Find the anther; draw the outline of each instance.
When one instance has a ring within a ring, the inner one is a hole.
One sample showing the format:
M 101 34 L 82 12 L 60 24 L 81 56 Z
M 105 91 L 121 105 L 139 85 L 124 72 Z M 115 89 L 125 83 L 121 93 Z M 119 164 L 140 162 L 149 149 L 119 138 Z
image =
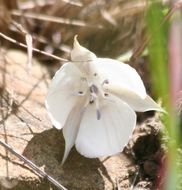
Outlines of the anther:
M 105 84 L 109 84 L 109 80 L 107 79 L 106 79 L 102 82 L 102 86 Z
M 73 96 L 84 96 L 86 94 L 82 91 L 77 91 L 79 92 L 74 92 L 70 94 Z
M 88 102 L 91 104 L 95 103 L 94 102 L 94 100 L 93 99 Z
M 83 93 L 83 91 L 79 91 L 78 94 L 82 95 Z

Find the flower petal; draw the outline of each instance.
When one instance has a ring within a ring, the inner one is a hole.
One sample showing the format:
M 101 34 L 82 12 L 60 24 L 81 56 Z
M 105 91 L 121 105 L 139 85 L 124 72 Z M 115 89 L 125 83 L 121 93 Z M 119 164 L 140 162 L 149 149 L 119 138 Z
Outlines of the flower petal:
M 71 52 L 71 59 L 74 63 L 80 70 L 83 73 L 87 75 L 89 75 L 95 71 L 92 70 L 94 70 L 92 62 L 96 59 L 96 55 L 84 47 L 80 45 L 78 41 L 77 42 L 77 37 L 76 35 L 74 39 L 73 50 Z
M 151 97 L 147 95 L 144 99 L 142 98 L 132 91 L 125 89 L 124 89 L 120 87 L 111 85 L 107 85 L 107 89 L 106 90 L 107 92 L 120 98 L 130 106 L 132 106 L 130 107 L 136 111 L 141 112 L 143 112 L 153 110 L 160 111 L 164 112 L 164 111 Z
M 99 74 L 101 75 L 103 79 L 102 80 L 108 79 L 110 83 L 110 84 L 114 85 L 119 86 L 122 88 L 125 88 L 132 91 L 143 98 L 147 97 L 146 96 L 146 91 L 143 83 L 140 77 L 136 71 L 136 70 L 127 64 L 111 59 L 105 58 L 98 58 L 95 62 L 94 60 L 94 64 L 97 69 Z
M 79 97 L 73 96 L 72 94 L 74 91 L 79 89 L 80 79 L 80 73 L 78 69 L 71 63 L 66 63 L 61 69 L 57 71 L 50 85 L 50 86 L 47 97 L 46 98 L 46 102 L 45 102 L 48 113 L 53 124 L 56 128 L 61 129 L 65 123 L 68 115 L 77 102 Z
M 66 160 L 71 149 L 74 146 L 75 142 L 78 132 L 79 127 L 82 117 L 84 113 L 84 112 L 83 108 L 86 100 L 85 99 L 87 98 L 81 96 L 77 104 L 71 111 L 68 116 L 65 124 L 63 128 L 63 135 L 65 139 L 65 148 L 64 155 L 62 160 L 62 164 L 64 164 L 65 160 Z
M 71 52 L 71 60 L 74 61 L 78 62 L 81 61 L 79 62 L 84 61 L 90 61 L 96 58 L 96 55 L 84 47 L 80 45 L 77 39 L 77 34 L 74 38 L 74 42 L 72 51 Z
M 76 149 L 83 155 L 87 157 L 93 158 L 101 156 L 107 156 L 115 154 L 121 152 L 124 147 L 128 141 L 136 124 L 136 115 L 134 111 L 126 104 L 119 99 L 114 97 L 113 101 L 104 100 L 104 105 L 101 106 L 100 109 L 101 116 L 99 120 L 96 116 L 96 110 L 94 104 L 88 106 L 86 111 L 81 122 L 80 127 L 76 141 Z
M 81 74 L 82 74 L 79 70 L 75 65 L 74 63 L 70 62 L 66 63 L 55 73 L 55 74 L 52 80 L 50 86 L 49 84 L 49 88 L 48 95 L 55 92 L 56 91 L 60 88 L 60 89 L 64 89 L 68 84 L 69 82 L 69 85 L 73 85 L 73 82 L 76 80 L 80 80 Z

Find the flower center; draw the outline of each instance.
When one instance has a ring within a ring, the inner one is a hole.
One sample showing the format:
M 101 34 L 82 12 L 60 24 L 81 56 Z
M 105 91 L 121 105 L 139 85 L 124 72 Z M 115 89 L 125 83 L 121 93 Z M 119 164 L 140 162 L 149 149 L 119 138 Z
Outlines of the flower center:
M 74 95 L 79 96 L 86 96 L 86 101 L 84 107 L 83 105 L 83 110 L 85 110 L 89 104 L 92 105 L 92 104 L 95 105 L 96 109 L 96 114 L 97 120 L 100 120 L 101 116 L 100 102 L 98 101 L 102 98 L 108 98 L 109 94 L 105 92 L 104 91 L 103 86 L 104 84 L 108 84 L 109 82 L 106 78 L 102 83 L 98 83 L 98 81 L 95 81 L 96 84 L 93 83 L 88 81 L 87 78 L 83 77 L 81 79 L 81 83 L 79 91 L 78 91 L 75 93 L 73 93 Z M 94 76 L 98 76 L 96 75 L 94 74 Z
M 98 120 L 101 118 L 101 115 L 99 103 L 99 91 L 98 87 L 94 84 L 92 84 L 89 88 L 89 95 L 90 93 L 89 98 L 89 104 L 94 104 L 95 102 L 96 110 L 96 116 Z

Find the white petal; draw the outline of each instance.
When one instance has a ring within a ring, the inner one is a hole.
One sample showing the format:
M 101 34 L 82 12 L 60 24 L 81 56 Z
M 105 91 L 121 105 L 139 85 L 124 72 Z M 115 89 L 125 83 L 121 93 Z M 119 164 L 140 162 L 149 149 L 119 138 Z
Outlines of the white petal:
M 79 126 L 84 112 L 83 108 L 85 101 L 85 97 L 80 97 L 80 99 L 75 107 L 73 107 L 73 108 L 68 116 L 65 124 L 63 128 L 63 133 L 65 140 L 65 148 L 64 155 L 62 160 L 62 164 L 64 164 L 65 160 L 66 160 L 71 149 L 75 143 L 76 138 L 78 133 Z
M 71 52 L 71 60 L 74 61 L 78 62 L 81 61 L 79 62 L 84 61 L 88 61 L 92 60 L 96 58 L 96 55 L 84 47 L 80 45 L 78 41 L 77 40 L 77 34 L 74 38 L 74 42 L 72 51 Z
M 110 83 L 110 84 L 114 85 L 119 86 L 122 88 L 125 88 L 134 92 L 143 98 L 147 97 L 146 96 L 146 91 L 143 83 L 140 77 L 136 71 L 136 70 L 127 64 L 111 59 L 105 58 L 98 58 L 94 63 L 94 64 L 98 71 L 99 75 L 103 76 L 102 77 L 102 80 L 108 79 Z
M 72 84 L 71 83 L 75 80 L 73 79 L 77 80 L 80 80 L 81 74 L 81 73 L 77 67 L 76 67 L 74 63 L 70 62 L 66 63 L 55 73 L 55 74 L 52 80 L 50 85 L 49 86 L 48 94 L 52 93 L 56 91 L 60 88 L 60 89 L 65 87 L 62 86 L 67 86 L 68 83 Z
M 66 90 L 68 91 L 60 91 L 56 93 L 52 94 L 49 96 L 47 96 L 46 103 L 46 107 L 48 111 L 49 116 L 52 122 L 52 123 L 56 128 L 61 129 L 65 123 L 68 115 L 72 109 L 77 103 L 78 99 L 78 97 L 76 97 L 72 96 L 70 90 Z
M 83 73 L 87 75 L 89 75 L 94 72 L 93 69 L 94 69 L 93 66 L 92 62 L 96 59 L 96 55 L 87 49 L 80 45 L 78 41 L 77 40 L 77 36 L 75 36 L 74 41 L 73 50 L 71 52 L 71 59 L 74 63 L 80 70 Z
M 93 158 L 101 156 L 107 156 L 115 154 L 121 152 L 128 141 L 136 124 L 136 115 L 134 111 L 126 104 L 117 98 L 112 101 L 107 100 L 104 106 L 100 107 L 101 118 L 98 120 L 96 116 L 96 110 L 94 105 L 89 105 L 85 113 L 81 122 L 80 127 L 76 141 L 76 149 L 83 155 L 87 157 Z
M 119 86 L 107 85 L 107 89 L 106 90 L 107 92 L 112 94 L 120 98 L 125 102 L 132 108 L 136 111 L 141 112 L 143 112 L 153 110 L 160 111 L 164 112 L 164 111 L 151 97 L 147 95 L 144 99 L 142 98 L 132 91 L 118 87 Z
M 77 102 L 79 97 L 73 96 L 72 94 L 75 90 L 79 90 L 80 78 L 80 74 L 77 68 L 71 63 L 66 63 L 61 69 L 57 71 L 50 85 L 50 86 L 47 97 L 46 98 L 46 106 L 49 115 L 53 124 L 56 128 L 61 129 L 65 123 L 67 117 L 70 112 Z

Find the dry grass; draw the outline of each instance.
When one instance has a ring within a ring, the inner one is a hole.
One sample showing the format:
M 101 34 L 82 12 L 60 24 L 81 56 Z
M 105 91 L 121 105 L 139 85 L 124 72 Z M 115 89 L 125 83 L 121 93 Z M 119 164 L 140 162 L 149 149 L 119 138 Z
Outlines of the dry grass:
M 148 1 L 144 0 L 137 0 L 133 2 L 125 0 L 103 1 L 105 0 L 93 1 L 86 0 L 82 1 L 69 1 L 63 0 L 59 1 L 53 0 L 46 1 L 42 0 L 38 1 L 22 1 L 18 0 L 10 1 L 1 0 L 0 3 L 1 14 L 0 16 L 1 20 L 0 24 L 1 32 L 18 41 L 24 43 L 25 39 L 25 36 L 21 28 L 22 28 L 32 35 L 33 39 L 33 47 L 40 49 L 64 58 L 69 58 L 69 52 L 71 48 L 74 35 L 78 34 L 80 41 L 86 46 L 101 56 L 116 57 L 130 49 L 134 49 L 143 39 L 145 25 L 143 20 Z M 45 61 L 49 61 L 51 58 L 39 55 L 39 58 Z M 18 28 L 16 23 L 18 23 L 19 27 Z

